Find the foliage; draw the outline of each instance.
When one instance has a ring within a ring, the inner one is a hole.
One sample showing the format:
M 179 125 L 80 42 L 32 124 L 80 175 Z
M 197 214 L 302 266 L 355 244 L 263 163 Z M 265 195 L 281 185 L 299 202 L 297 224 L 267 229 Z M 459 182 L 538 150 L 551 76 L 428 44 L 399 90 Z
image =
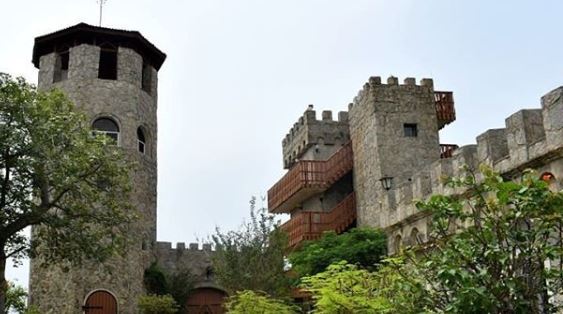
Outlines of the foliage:
M 235 314 L 275 314 L 291 314 L 298 313 L 299 308 L 293 305 L 288 304 L 282 301 L 272 298 L 265 294 L 247 290 L 237 292 L 234 296 L 229 297 L 225 305 L 228 313 Z
M 387 300 L 378 294 L 379 282 L 376 274 L 365 269 L 362 269 L 355 265 L 347 264 L 345 260 L 331 265 L 323 272 L 310 276 L 302 278 L 302 288 L 312 293 L 315 304 L 315 312 L 327 314 L 378 313 L 392 313 Z
M 256 198 L 251 199 L 250 222 L 244 224 L 240 230 L 236 231 L 223 232 L 217 228 L 216 234 L 212 236 L 216 251 L 212 259 L 215 276 L 219 284 L 231 294 L 237 291 L 245 290 L 264 291 L 268 294 L 276 297 L 285 296 L 289 291 L 289 279 L 285 276 L 284 267 L 284 252 L 287 242 L 286 234 L 279 229 L 279 222 L 275 222 L 273 215 L 268 214 L 265 208 L 255 209 Z
M 412 301 L 414 307 L 430 309 L 434 312 L 462 313 L 555 313 L 560 305 L 549 301 L 552 295 L 563 293 L 563 269 L 557 261 L 563 260 L 563 192 L 551 192 L 546 183 L 538 179 L 534 173 L 526 172 L 519 183 L 505 180 L 486 166 L 481 168 L 482 174 L 476 175 L 469 171 L 462 178 L 452 179 L 447 183 L 464 193 L 459 196 L 433 195 L 428 202 L 420 202 L 417 206 L 433 215 L 431 241 L 426 249 L 415 252 L 406 252 L 407 263 L 402 265 L 390 265 L 401 275 L 398 281 L 405 289 L 415 292 Z
M 12 282 L 8 282 L 8 288 L 6 294 L 5 309 L 3 313 L 9 313 L 10 311 L 18 313 L 25 313 L 27 307 L 26 305 L 27 293 L 22 286 L 16 285 Z
M 180 313 L 184 308 L 187 299 L 194 286 L 194 276 L 187 270 L 179 270 L 171 274 L 167 273 L 159 267 L 156 263 L 152 263 L 144 272 L 144 282 L 145 288 L 149 294 L 158 295 L 170 295 L 180 307 L 178 309 Z
M 373 270 L 376 264 L 380 262 L 382 256 L 386 255 L 386 247 L 387 247 L 385 234 L 379 230 L 371 228 L 354 228 L 347 232 L 339 235 L 333 232 L 325 233 L 319 240 L 307 242 L 303 247 L 289 255 L 289 260 L 294 271 L 301 276 L 310 276 L 322 272 L 331 264 L 345 260 L 362 268 Z
M 174 299 L 179 306 L 179 313 L 183 313 L 186 302 L 190 293 L 194 287 L 194 283 L 195 281 L 193 275 L 187 270 L 179 270 L 171 275 L 168 280 L 169 293 Z
M 138 304 L 140 310 L 142 314 L 172 314 L 177 313 L 179 307 L 171 295 L 146 295 L 140 297 Z
M 63 261 L 77 264 L 86 259 L 101 261 L 118 252 L 123 252 L 126 244 L 124 235 L 129 233 L 129 224 L 134 218 L 129 209 L 129 196 L 130 186 L 128 172 L 131 166 L 124 157 L 122 151 L 105 136 L 93 136 L 85 116 L 77 112 L 71 102 L 60 91 L 40 92 L 20 78 L 14 79 L 8 75 L 0 73 L 0 277 L 0 312 L 4 310 L 4 301 L 6 286 L 4 275 L 6 259 L 12 258 L 16 263 L 29 254 L 41 256 L 41 261 L 48 263 Z M 23 231 L 27 226 L 39 226 L 33 230 L 35 243 L 31 244 Z
M 168 293 L 169 289 L 167 280 L 166 275 L 162 269 L 158 266 L 156 262 L 153 262 L 144 272 L 144 276 L 143 280 L 146 291 L 151 294 L 160 295 L 164 295 Z

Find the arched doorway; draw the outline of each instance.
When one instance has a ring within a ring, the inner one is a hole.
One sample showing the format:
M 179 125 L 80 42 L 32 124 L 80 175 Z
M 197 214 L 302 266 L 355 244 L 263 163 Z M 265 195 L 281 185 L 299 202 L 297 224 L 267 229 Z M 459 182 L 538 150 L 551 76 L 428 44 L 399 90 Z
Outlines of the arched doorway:
M 95 290 L 89 294 L 86 298 L 83 308 L 84 314 L 117 314 L 117 301 L 114 295 L 108 291 L 104 290 Z
M 223 304 L 227 295 L 225 292 L 218 289 L 212 288 L 197 288 L 192 291 L 189 296 L 186 302 L 186 307 L 187 313 L 192 314 L 221 314 L 225 313 L 223 306 Z

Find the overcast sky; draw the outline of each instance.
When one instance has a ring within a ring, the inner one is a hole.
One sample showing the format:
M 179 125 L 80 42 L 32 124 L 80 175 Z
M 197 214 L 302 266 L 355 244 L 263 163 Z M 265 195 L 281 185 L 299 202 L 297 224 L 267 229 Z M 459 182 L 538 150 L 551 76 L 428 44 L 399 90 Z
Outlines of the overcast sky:
M 490 128 L 504 127 L 504 118 L 522 108 L 539 108 L 539 97 L 563 83 L 563 42 L 561 18 L 563 1 L 406 1 L 236 0 L 159 0 L 109 0 L 104 8 L 103 26 L 137 30 L 169 56 L 159 73 L 158 146 L 158 241 L 192 242 L 213 232 L 216 226 L 226 229 L 237 227 L 248 214 L 248 201 L 252 195 L 263 195 L 282 175 L 281 139 L 310 103 L 318 110 L 344 110 L 370 76 L 398 76 L 401 81 L 405 76 L 434 78 L 436 89 L 454 91 L 458 121 L 441 131 L 441 143 L 471 144 L 479 134 Z M 34 37 L 82 22 L 98 25 L 98 7 L 95 0 L 0 0 L 0 70 L 36 82 L 37 71 L 30 62 Z M 18 269 L 8 269 L 8 277 L 26 286 L 28 270 L 26 264 Z

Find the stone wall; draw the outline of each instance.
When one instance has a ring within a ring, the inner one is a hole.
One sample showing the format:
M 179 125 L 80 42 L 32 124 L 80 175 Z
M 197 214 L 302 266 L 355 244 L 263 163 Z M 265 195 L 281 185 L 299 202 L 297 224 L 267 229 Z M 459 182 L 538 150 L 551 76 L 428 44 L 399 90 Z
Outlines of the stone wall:
M 30 301 L 40 307 L 42 313 L 80 313 L 86 297 L 92 290 L 105 289 L 116 295 L 120 313 L 137 313 L 137 298 L 144 293 L 143 278 L 144 269 L 151 264 L 156 239 L 157 139 L 157 92 L 157 73 L 153 68 L 153 91 L 149 94 L 141 89 L 142 57 L 131 49 L 118 47 L 118 80 L 98 80 L 98 68 L 100 47 L 84 44 L 70 48 L 68 79 L 53 84 L 53 77 L 56 58 L 56 53 L 45 54 L 40 58 L 39 81 L 39 89 L 44 90 L 58 88 L 65 92 L 80 110 L 84 111 L 91 122 L 100 117 L 110 117 L 118 123 L 120 129 L 119 146 L 125 149 L 127 156 L 138 165 L 131 174 L 131 179 L 133 188 L 131 202 L 139 217 L 138 222 L 131 226 L 131 230 L 127 235 L 133 243 L 123 258 L 112 258 L 102 265 L 88 263 L 80 267 L 71 267 L 67 265 L 53 265 L 41 267 L 38 260 L 31 260 L 30 289 Z M 142 127 L 146 137 L 146 151 L 144 155 L 138 151 L 137 134 L 137 127 Z M 62 270 L 66 267 L 70 268 L 68 272 Z
M 285 137 L 282 142 L 283 152 L 284 168 L 288 169 L 298 160 L 326 160 L 343 145 L 350 140 L 347 112 L 338 112 L 338 120 L 333 120 L 332 111 L 322 111 L 322 120 L 317 120 L 316 113 L 311 104 L 309 107 L 293 126 Z
M 385 226 L 382 213 L 388 208 L 394 207 L 395 199 L 386 191 L 382 187 L 380 179 L 384 177 L 392 177 L 394 184 L 407 180 L 412 181 L 415 172 L 439 158 L 438 126 L 434 99 L 433 82 L 429 79 L 422 79 L 420 85 L 416 85 L 414 78 L 406 78 L 400 86 L 396 77 L 389 77 L 386 84 L 381 84 L 381 77 L 371 77 L 349 107 L 350 132 L 354 154 L 354 189 L 356 193 L 358 216 L 358 224 L 379 227 Z M 405 124 L 416 125 L 416 136 L 407 136 L 405 132 Z
M 413 203 L 413 199 L 425 199 L 434 194 L 444 194 L 449 195 L 464 192 L 444 186 L 442 178 L 462 175 L 461 166 L 466 165 L 475 170 L 481 164 L 487 164 L 507 178 L 518 180 L 525 169 L 534 169 L 540 174 L 546 172 L 553 174 L 556 180 L 550 184 L 555 191 L 563 188 L 562 180 L 563 176 L 563 121 L 563 87 L 559 87 L 542 97 L 542 109 L 527 109 L 518 111 L 506 119 L 506 127 L 501 129 L 491 129 L 478 136 L 476 145 L 466 145 L 456 150 L 451 158 L 438 159 L 426 167 L 421 168 L 413 177 L 413 181 L 403 181 L 389 192 L 387 197 L 397 199 L 395 207 L 387 206 L 377 218 L 388 233 L 388 246 L 392 254 L 399 244 L 411 244 L 413 231 L 419 234 L 420 239 L 426 239 L 428 233 L 429 217 L 417 210 Z M 389 203 L 380 197 L 377 201 L 384 203 Z
M 215 282 L 212 267 L 212 256 L 214 252 L 210 244 L 203 244 L 201 248 L 198 243 L 190 243 L 188 247 L 182 242 L 177 243 L 175 249 L 170 242 L 157 242 L 156 249 L 156 261 L 158 265 L 168 273 L 175 273 L 181 271 L 187 271 L 194 276 L 196 288 L 203 287 L 212 287 L 222 290 Z

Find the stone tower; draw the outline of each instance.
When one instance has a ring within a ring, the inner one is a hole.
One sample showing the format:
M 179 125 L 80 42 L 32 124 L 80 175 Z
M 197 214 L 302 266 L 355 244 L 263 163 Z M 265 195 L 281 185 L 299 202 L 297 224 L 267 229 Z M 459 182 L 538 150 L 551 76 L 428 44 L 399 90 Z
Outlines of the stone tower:
M 438 114 L 437 105 L 436 94 L 433 89 L 433 80 L 424 78 L 418 86 L 413 78 L 406 78 L 403 84 L 399 84 L 397 77 L 390 77 L 385 85 L 379 77 L 371 77 L 349 108 L 350 134 L 353 143 L 354 161 L 354 184 L 357 204 L 358 224 L 380 227 L 384 227 L 380 213 L 382 208 L 394 208 L 396 201 L 394 191 L 395 187 L 405 182 L 410 182 L 414 173 L 440 158 L 439 129 L 455 119 L 455 114 L 445 116 Z M 390 191 L 386 191 L 380 181 L 384 178 L 392 179 Z
M 73 268 L 63 273 L 61 265 L 40 268 L 37 261 L 31 260 L 30 291 L 30 302 L 39 306 L 42 313 L 91 313 L 97 302 L 103 302 L 110 311 L 97 313 L 137 313 L 136 306 L 139 297 L 143 292 L 143 272 L 154 258 L 156 238 L 157 144 L 157 73 L 167 56 L 153 45 L 138 32 L 96 27 L 82 23 L 35 39 L 32 62 L 39 70 L 38 87 L 42 90 L 58 88 L 65 92 L 78 108 L 85 112 L 90 120 L 93 128 L 114 138 L 130 159 L 139 165 L 131 175 L 133 189 L 131 202 L 140 218 L 129 234 L 133 244 L 128 250 L 125 258 L 113 258 L 104 265 L 87 264 L 79 268 Z

